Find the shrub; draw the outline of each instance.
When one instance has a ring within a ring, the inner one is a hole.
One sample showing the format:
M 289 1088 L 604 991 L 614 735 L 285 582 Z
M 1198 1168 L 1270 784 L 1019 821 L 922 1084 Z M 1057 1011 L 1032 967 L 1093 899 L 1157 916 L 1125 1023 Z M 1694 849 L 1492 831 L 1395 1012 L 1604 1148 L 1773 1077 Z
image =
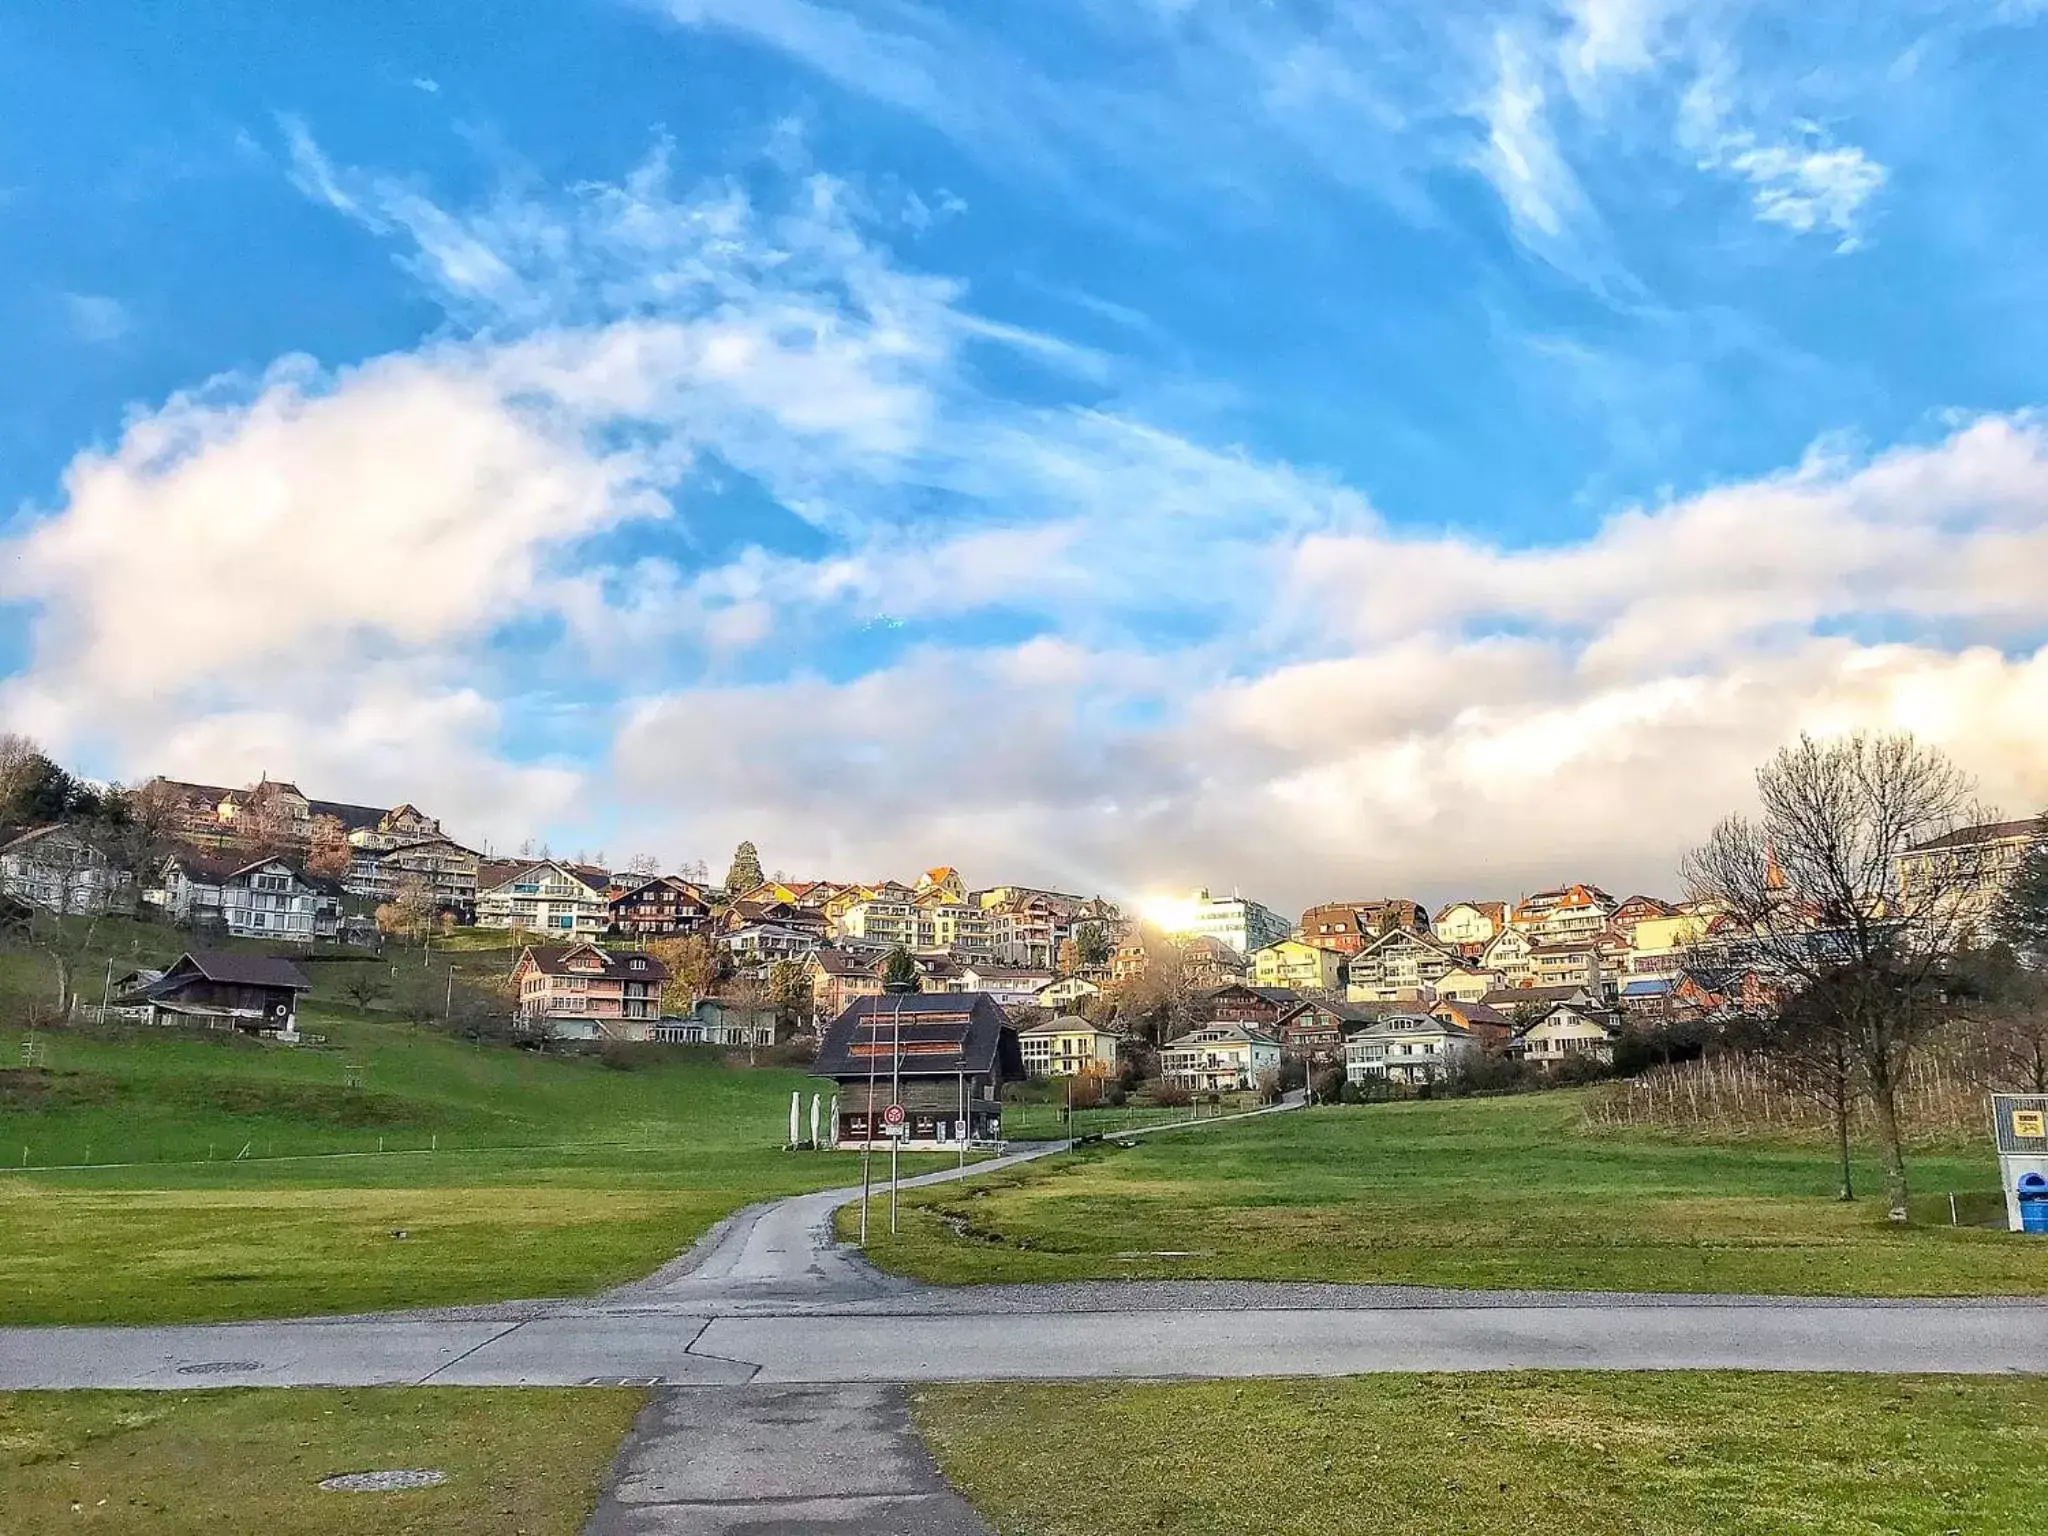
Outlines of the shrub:
M 1328 1068 L 1315 1076 L 1314 1093 L 1318 1102 L 1329 1103 L 1339 1102 L 1347 1085 L 1346 1069 L 1340 1065 Z
M 1187 1088 L 1181 1085 L 1162 1080 L 1150 1085 L 1149 1096 L 1153 1104 L 1160 1107 L 1171 1108 L 1187 1107 L 1193 1103 L 1193 1095 Z

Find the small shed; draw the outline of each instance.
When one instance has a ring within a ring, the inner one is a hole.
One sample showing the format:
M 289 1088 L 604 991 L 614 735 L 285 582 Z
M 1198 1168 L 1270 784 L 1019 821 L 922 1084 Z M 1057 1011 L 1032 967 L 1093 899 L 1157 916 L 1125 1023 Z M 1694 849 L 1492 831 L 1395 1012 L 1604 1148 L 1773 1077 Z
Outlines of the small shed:
M 296 1007 L 299 995 L 310 990 L 312 985 L 297 965 L 287 958 L 213 950 L 189 950 L 159 976 L 120 996 L 122 1006 L 146 1006 L 153 1025 L 194 1025 L 297 1040 Z
M 1001 1140 L 1001 1093 L 1004 1084 L 1026 1076 L 1018 1036 L 998 1003 L 982 992 L 859 996 L 825 1028 L 813 1072 L 838 1084 L 834 1143 L 841 1149 L 888 1145 L 883 1112 L 892 1101 L 903 1106 L 905 1131 L 900 1140 L 905 1149 L 933 1150 Z

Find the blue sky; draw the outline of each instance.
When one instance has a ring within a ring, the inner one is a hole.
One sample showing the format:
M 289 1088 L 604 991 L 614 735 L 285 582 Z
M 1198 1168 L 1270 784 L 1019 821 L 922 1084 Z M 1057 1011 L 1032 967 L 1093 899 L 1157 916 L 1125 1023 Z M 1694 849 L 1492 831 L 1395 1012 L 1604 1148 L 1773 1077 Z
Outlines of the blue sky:
M 90 7 L 0 6 L 0 484 L 10 546 L 0 642 L 8 715 L 99 773 L 247 780 L 265 768 L 337 798 L 420 800 L 469 837 L 716 861 L 743 834 L 790 873 L 876 874 L 931 864 L 1125 893 L 1200 880 L 1295 904 L 1343 890 L 1502 894 L 1565 877 L 1668 886 L 1674 853 L 1742 795 L 1749 765 L 1792 730 L 1905 724 L 1953 747 L 2013 809 L 2046 799 L 2048 492 L 2040 80 L 2048 77 L 2048 13 L 2024 0 L 1914 0 L 1888 7 L 1579 0 L 1434 6 L 1067 0 L 1017 8 L 904 0 L 559 0 L 480 24 L 473 7 Z

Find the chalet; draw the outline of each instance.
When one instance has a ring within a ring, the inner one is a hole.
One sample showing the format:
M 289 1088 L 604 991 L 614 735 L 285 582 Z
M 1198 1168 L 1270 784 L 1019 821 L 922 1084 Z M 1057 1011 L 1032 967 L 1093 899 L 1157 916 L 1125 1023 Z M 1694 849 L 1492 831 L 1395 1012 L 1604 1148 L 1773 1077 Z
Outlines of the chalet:
M 147 1010 L 151 1024 L 196 1026 L 273 1037 L 287 1043 L 297 1043 L 296 1006 L 300 994 L 311 990 L 311 983 L 293 962 L 285 958 L 194 949 L 160 974 L 138 973 L 136 986 L 115 998 L 121 1007 Z
M 168 920 L 234 935 L 304 945 L 336 937 L 341 922 L 342 889 L 336 882 L 308 876 L 285 858 L 269 857 L 246 862 L 236 855 L 200 848 L 188 848 L 166 855 L 144 887 L 143 901 L 162 912 Z
M 1419 1001 L 1429 994 L 1436 981 L 1461 964 L 1460 957 L 1435 942 L 1405 928 L 1387 931 L 1349 962 L 1346 996 L 1350 1001 Z
M 1507 926 L 1508 911 L 1506 903 L 1490 901 L 1462 901 L 1448 904 L 1437 912 L 1431 922 L 1431 930 L 1439 943 L 1462 954 L 1480 954 Z
M 1344 952 L 1301 939 L 1287 938 L 1261 948 L 1251 956 L 1253 981 L 1260 986 L 1286 988 L 1302 992 L 1338 992 L 1343 986 L 1346 956 Z
M 129 886 L 128 875 L 114 868 L 106 853 L 67 825 L 52 825 L 0 834 L 0 893 L 33 907 L 63 915 L 101 914 L 122 898 Z
M 1055 1014 L 1070 1012 L 1088 998 L 1100 995 L 1102 988 L 1097 980 L 1077 974 L 1062 977 L 1047 984 L 1039 989 L 1035 998 L 1036 1005 Z
M 822 1020 L 835 1018 L 857 997 L 879 995 L 882 989 L 881 968 L 871 953 L 834 946 L 815 949 L 804 958 L 803 964 L 810 988 L 815 1016 Z
M 1032 1077 L 1107 1076 L 1115 1071 L 1121 1037 L 1076 1015 L 1063 1015 L 1018 1030 L 1018 1039 L 1025 1072 Z
M 710 921 L 711 907 L 700 888 L 673 876 L 661 876 L 630 884 L 618 894 L 607 897 L 611 928 L 615 933 L 630 937 L 669 937 L 696 933 Z
M 840 1150 L 888 1145 L 883 1111 L 893 1102 L 906 1111 L 901 1144 L 907 1149 L 955 1148 L 1002 1139 L 1001 1096 L 1004 1085 L 1025 1076 L 1018 1038 L 999 1005 L 985 994 L 923 994 L 894 994 L 857 998 L 825 1028 L 812 1072 L 837 1083 L 832 1136 Z
M 1460 1059 L 1479 1048 L 1478 1038 L 1456 1021 L 1415 1013 L 1393 1013 L 1346 1039 L 1345 1052 L 1346 1077 L 1354 1082 L 1374 1077 L 1405 1084 L 1432 1083 L 1444 1079 Z
M 1208 1020 L 1215 1023 L 1245 1023 L 1267 1030 L 1275 1029 L 1281 1016 L 1303 1001 L 1301 995 L 1293 989 L 1236 983 L 1211 990 L 1203 1001 L 1203 1010 Z
M 1238 1022 L 1212 1023 L 1164 1046 L 1159 1053 L 1161 1076 L 1166 1082 L 1198 1092 L 1242 1091 L 1254 1088 L 1268 1071 L 1277 1071 L 1282 1061 L 1281 1041 L 1256 1026 Z
M 800 960 L 818 946 L 820 941 L 814 930 L 766 921 L 747 924 L 720 934 L 717 944 L 732 955 L 736 965 L 752 970 L 760 970 L 782 961 Z
M 1363 1004 L 1328 998 L 1305 999 L 1281 1015 L 1276 1024 L 1284 1055 L 1321 1066 L 1343 1062 L 1344 1043 L 1347 1033 L 1367 1028 L 1391 1010 L 1386 1006 Z
M 523 929 L 546 935 L 552 941 L 599 937 L 611 920 L 605 891 L 610 877 L 553 859 L 512 865 L 510 875 L 480 892 L 477 903 L 477 926 L 498 929 Z
M 576 1041 L 646 1041 L 652 1039 L 660 1011 L 660 991 L 669 974 L 661 961 L 644 954 L 608 951 L 591 942 L 561 946 L 528 946 L 512 970 L 519 1018 L 526 1027 L 553 1039 Z
M 1602 1008 L 1602 999 L 1590 989 L 1580 986 L 1561 986 L 1504 988 L 1487 994 L 1482 1000 L 1483 1004 L 1523 1023 L 1527 1017 L 1561 1004 L 1596 1012 Z
M 1569 1059 L 1589 1059 L 1611 1064 L 1615 1038 L 1620 1032 L 1609 1015 L 1558 1002 L 1518 1033 L 1512 1049 L 1530 1063 L 1554 1067 Z
M 1439 999 L 1476 1002 L 1503 985 L 1504 977 L 1498 972 L 1488 970 L 1474 963 L 1466 963 L 1447 971 L 1433 983 L 1434 994 Z
M 1676 915 L 1676 910 L 1671 904 L 1645 894 L 1635 894 L 1623 900 L 1609 916 L 1607 926 L 1610 931 L 1625 943 L 1631 942 L 1637 924 L 1647 919 L 1668 918 Z
M 404 837 L 373 831 L 352 835 L 349 863 L 342 882 L 346 893 L 372 903 L 389 903 L 404 889 L 415 884 L 425 889 L 436 911 L 452 914 L 458 922 L 470 922 L 476 918 L 479 878 L 483 863 L 481 854 L 437 833 Z M 409 813 L 406 825 L 418 814 L 408 806 L 390 814 Z
M 1536 942 L 1521 928 L 1510 927 L 1504 929 L 1482 952 L 1480 964 L 1483 969 L 1497 973 L 1510 985 L 1525 985 L 1531 977 L 1531 954 Z
M 1542 942 L 1589 940 L 1606 928 L 1619 903 L 1597 886 L 1579 883 L 1535 893 L 1517 904 L 1510 917 L 1510 924 Z
M 1035 1005 L 1039 991 L 1055 979 L 1049 970 L 1027 967 L 978 963 L 962 968 L 959 973 L 959 991 L 985 993 L 1004 1007 L 1023 1007 Z

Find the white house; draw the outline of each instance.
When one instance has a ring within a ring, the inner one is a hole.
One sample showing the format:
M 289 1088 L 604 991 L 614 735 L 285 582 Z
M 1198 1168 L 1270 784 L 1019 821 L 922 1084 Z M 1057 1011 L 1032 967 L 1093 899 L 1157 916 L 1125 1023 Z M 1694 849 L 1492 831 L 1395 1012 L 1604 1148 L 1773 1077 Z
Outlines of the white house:
M 1479 1046 L 1474 1033 L 1453 1021 L 1420 1014 L 1391 1014 L 1345 1039 L 1345 1061 L 1348 1078 L 1356 1082 L 1372 1076 L 1410 1085 L 1443 1080 L 1459 1059 Z
M 524 928 L 557 943 L 579 937 L 595 939 L 605 933 L 611 918 L 606 890 L 589 882 L 560 861 L 548 860 L 525 866 L 507 880 L 479 894 L 477 901 L 477 926 L 498 929 Z
M 51 825 L 19 833 L 0 847 L 0 893 L 60 915 L 95 914 L 106 911 L 128 884 L 127 874 L 113 868 L 106 854 L 66 825 Z
M 1079 976 L 1066 976 L 1050 982 L 1038 990 L 1034 999 L 1037 1005 L 1056 1015 L 1073 1011 L 1086 999 L 1100 995 L 1101 987 L 1095 982 Z
M 1421 1001 L 1431 997 L 1435 982 L 1453 970 L 1461 968 L 1460 958 L 1433 940 L 1404 929 L 1388 930 L 1349 961 L 1346 997 L 1351 1002 Z
M 217 926 L 233 936 L 268 939 L 304 945 L 335 936 L 339 922 L 340 893 L 331 883 L 310 881 L 283 858 L 268 858 L 235 865 L 201 852 L 168 855 L 143 897 L 172 921 L 203 927 Z
M 1077 1016 L 1069 1015 L 1051 1019 L 1018 1030 L 1019 1046 L 1026 1074 L 1031 1077 L 1105 1075 L 1115 1072 L 1120 1037 Z
M 1200 1092 L 1245 1090 L 1256 1086 L 1264 1072 L 1279 1070 L 1282 1056 L 1281 1041 L 1242 1023 L 1219 1023 L 1204 1027 L 1165 1046 L 1159 1054 L 1163 1080 Z
M 1050 971 L 977 962 L 962 968 L 954 991 L 987 993 L 997 1004 L 1006 1007 L 1025 1007 L 1037 1004 L 1041 991 L 1054 979 Z
M 819 948 L 821 941 L 814 933 L 770 922 L 749 923 L 719 936 L 718 944 L 733 955 L 736 965 L 749 969 L 771 965 L 779 961 L 800 959 Z
M 1606 1017 L 1567 1003 L 1558 1003 L 1518 1034 L 1513 1048 L 1529 1062 L 1552 1066 L 1576 1057 L 1585 1057 L 1611 1064 L 1618 1028 Z

